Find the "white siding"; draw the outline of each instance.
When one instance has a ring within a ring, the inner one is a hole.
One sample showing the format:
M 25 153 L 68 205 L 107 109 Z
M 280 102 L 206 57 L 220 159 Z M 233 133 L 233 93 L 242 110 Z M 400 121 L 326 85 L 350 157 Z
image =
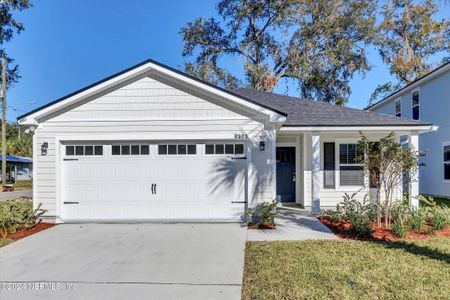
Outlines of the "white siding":
M 425 194 L 450 197 L 450 183 L 443 180 L 442 160 L 443 158 L 442 143 L 450 141 L 450 70 L 419 86 L 420 100 L 420 120 L 440 127 L 437 131 L 419 135 L 419 150 L 426 151 L 427 155 L 421 159 L 425 166 L 420 167 L 419 180 L 419 192 Z M 402 101 L 402 118 L 411 119 L 411 91 L 400 93 Z M 394 108 L 394 99 L 370 110 L 391 115 L 395 115 Z
M 71 109 L 40 124 L 35 133 L 33 150 L 35 172 L 34 189 L 34 198 L 35 204 L 42 203 L 44 208 L 48 210 L 47 215 L 52 216 L 56 215 L 56 192 L 57 160 L 56 155 L 58 146 L 55 141 L 59 138 L 69 140 L 71 136 L 78 137 L 85 136 L 88 141 L 92 135 L 107 137 L 108 135 L 121 136 L 124 141 L 137 134 L 148 135 L 150 140 L 153 133 L 159 136 L 179 136 L 196 134 L 199 138 L 203 136 L 209 139 L 215 136 L 219 136 L 223 139 L 233 139 L 235 133 L 247 133 L 251 142 L 252 154 L 250 163 L 259 175 L 252 180 L 254 193 L 251 201 L 267 201 L 272 199 L 272 167 L 270 138 L 264 151 L 258 151 L 259 136 L 264 133 L 270 137 L 269 131 L 265 130 L 263 124 L 230 110 L 221 107 L 148 77 L 146 77 L 75 108 Z M 42 156 L 40 149 L 43 141 L 49 144 L 47 155 Z
M 345 134 L 343 133 L 320 133 L 321 151 L 321 166 L 319 179 L 320 181 L 320 190 L 319 195 L 321 208 L 334 207 L 339 203 L 343 201 L 343 197 L 346 193 L 351 195 L 357 191 L 356 199 L 362 201 L 365 195 L 369 193 L 367 187 L 362 186 L 361 189 L 357 188 L 347 188 L 338 186 L 337 178 L 335 175 L 335 188 L 324 188 L 323 181 L 324 160 L 323 143 L 330 142 L 336 143 L 335 151 L 339 151 L 339 147 L 337 143 L 342 139 L 349 140 L 354 140 L 355 144 L 360 138 L 360 134 L 357 132 Z M 312 176 L 311 172 L 312 160 L 312 146 L 311 135 L 305 132 L 304 137 L 305 148 L 301 148 L 305 155 L 304 174 L 304 196 L 302 204 L 306 207 L 311 207 L 312 189 Z M 374 134 L 368 135 L 368 138 L 372 140 L 376 140 L 390 133 L 388 132 L 381 134 Z M 401 193 L 400 190 L 394 198 L 401 199 Z M 338 162 L 336 162 L 336 169 L 338 166 Z M 366 200 L 369 200 L 368 195 Z

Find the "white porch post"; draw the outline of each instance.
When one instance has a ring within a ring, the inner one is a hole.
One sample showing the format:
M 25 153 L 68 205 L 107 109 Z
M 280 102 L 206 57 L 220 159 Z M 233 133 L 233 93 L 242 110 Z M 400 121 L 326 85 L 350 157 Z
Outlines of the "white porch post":
M 419 194 L 419 170 L 416 170 L 418 171 L 414 173 L 410 173 L 410 179 L 411 181 L 409 195 L 409 204 L 411 208 L 419 208 L 419 202 L 418 198 Z M 419 151 L 419 137 L 417 132 L 412 132 L 409 136 L 409 147 L 415 150 L 415 151 Z
M 320 195 L 319 197 L 320 189 L 320 143 L 320 137 L 319 133 L 313 133 L 312 138 L 312 206 L 311 213 L 314 215 L 318 215 L 320 212 Z

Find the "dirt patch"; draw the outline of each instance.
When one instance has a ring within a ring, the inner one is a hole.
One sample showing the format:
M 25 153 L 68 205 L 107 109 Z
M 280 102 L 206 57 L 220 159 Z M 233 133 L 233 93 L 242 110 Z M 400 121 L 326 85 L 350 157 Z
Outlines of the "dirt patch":
M 55 226 L 55 224 L 49 223 L 40 223 L 35 226 L 29 229 L 21 229 L 16 231 L 15 233 L 11 234 L 10 234 L 6 237 L 13 240 L 18 240 L 33 234 Z
M 446 237 L 450 237 L 450 226 L 448 226 L 442 230 L 436 231 L 432 233 L 427 233 L 432 227 L 428 224 L 425 225 L 423 231 L 412 231 L 408 232 L 407 236 L 403 238 L 397 237 L 391 230 L 384 227 L 380 227 L 373 223 L 371 238 L 377 240 L 381 240 L 390 242 L 394 242 L 406 240 L 411 240 L 424 239 L 437 236 Z M 329 228 L 332 232 L 342 239 L 346 239 L 349 240 L 354 239 L 360 240 L 361 238 L 357 237 L 350 229 L 350 225 L 348 222 L 340 220 L 336 221 L 327 216 L 321 216 L 323 217 L 318 217 L 319 221 Z

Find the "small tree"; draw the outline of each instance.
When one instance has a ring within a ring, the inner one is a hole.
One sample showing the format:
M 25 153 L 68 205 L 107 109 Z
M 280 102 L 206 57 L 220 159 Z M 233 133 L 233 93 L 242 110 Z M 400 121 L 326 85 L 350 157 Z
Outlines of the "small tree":
M 395 191 L 406 179 L 409 183 L 415 176 L 407 176 L 405 179 L 403 175 L 406 170 L 412 175 L 418 171 L 419 163 L 420 153 L 409 147 L 405 148 L 396 140 L 393 131 L 390 134 L 376 142 L 369 141 L 368 138 L 361 133 L 361 138 L 358 144 L 365 155 L 363 160 L 366 173 L 377 190 L 376 200 L 377 210 L 377 222 L 380 227 L 381 223 L 382 208 L 384 208 L 385 226 L 389 229 L 392 216 L 392 207 L 394 200 Z M 384 202 L 381 201 L 381 195 L 382 189 L 384 192 Z

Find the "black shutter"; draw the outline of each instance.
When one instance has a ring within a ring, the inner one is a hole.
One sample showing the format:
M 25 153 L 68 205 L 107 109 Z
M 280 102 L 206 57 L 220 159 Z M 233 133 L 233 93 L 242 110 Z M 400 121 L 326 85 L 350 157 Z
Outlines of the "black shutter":
M 335 188 L 335 143 L 324 143 L 324 188 Z

